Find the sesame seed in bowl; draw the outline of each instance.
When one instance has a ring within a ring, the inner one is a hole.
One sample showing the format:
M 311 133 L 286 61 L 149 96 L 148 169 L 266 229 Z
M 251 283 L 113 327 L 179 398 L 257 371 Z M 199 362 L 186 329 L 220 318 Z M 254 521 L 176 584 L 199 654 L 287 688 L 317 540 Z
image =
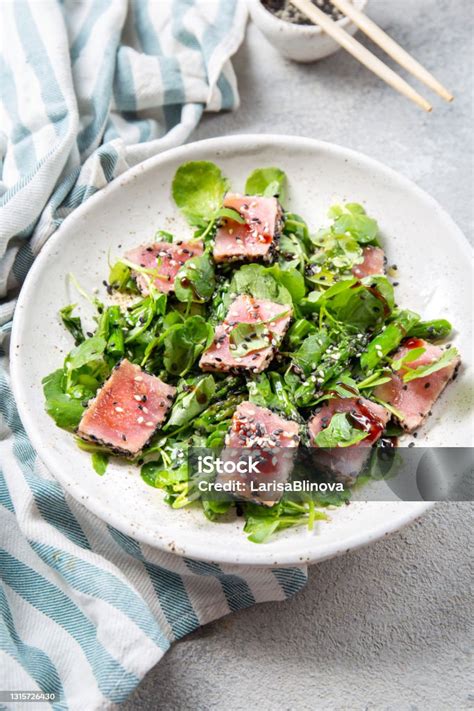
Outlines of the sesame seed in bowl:
M 295 7 L 287 0 L 246 0 L 251 18 L 270 43 L 286 58 L 299 62 L 306 63 L 313 62 L 331 55 L 340 49 L 340 45 L 323 31 L 320 27 L 313 24 Z M 329 0 L 313 0 L 314 5 L 324 11 L 348 33 L 352 35 L 356 33 L 357 28 L 347 17 L 343 16 Z M 354 6 L 359 10 L 363 11 L 367 4 L 367 0 L 353 0 Z

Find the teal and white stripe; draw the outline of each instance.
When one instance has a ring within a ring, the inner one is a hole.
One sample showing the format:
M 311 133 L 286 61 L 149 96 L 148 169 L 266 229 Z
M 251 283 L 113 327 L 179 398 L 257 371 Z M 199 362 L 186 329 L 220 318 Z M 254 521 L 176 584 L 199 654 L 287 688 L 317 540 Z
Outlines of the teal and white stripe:
M 231 110 L 239 104 L 236 82 L 230 59 L 242 40 L 247 17 L 243 0 L 6 0 L 0 4 L 0 620 L 0 689 L 40 690 L 57 694 L 54 709 L 104 709 L 126 698 L 146 672 L 159 660 L 172 642 L 208 621 L 265 600 L 282 600 L 298 591 L 307 581 L 304 569 L 273 570 L 223 566 L 184 559 L 149 548 L 105 525 L 67 495 L 39 461 L 20 422 L 11 393 L 8 366 L 9 336 L 17 291 L 40 248 L 68 214 L 102 187 L 133 165 L 186 140 L 205 111 Z

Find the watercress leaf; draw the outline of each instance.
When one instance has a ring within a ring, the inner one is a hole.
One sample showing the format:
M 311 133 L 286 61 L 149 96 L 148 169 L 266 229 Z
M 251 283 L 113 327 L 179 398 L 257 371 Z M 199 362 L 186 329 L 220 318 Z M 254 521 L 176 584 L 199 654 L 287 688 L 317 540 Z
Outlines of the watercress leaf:
M 223 302 L 227 309 L 236 294 L 247 294 L 257 299 L 263 299 L 273 301 L 277 303 L 291 305 L 293 302 L 292 296 L 286 287 L 274 277 L 270 268 L 266 268 L 260 265 L 253 264 L 243 266 L 234 273 L 228 290 L 223 296 Z
M 392 366 L 393 370 L 399 370 L 403 367 L 416 360 L 423 355 L 426 351 L 426 347 L 417 347 L 411 349 L 401 358 L 392 361 Z
M 163 430 L 168 430 L 173 427 L 181 427 L 191 421 L 209 405 L 214 395 L 216 388 L 216 384 L 212 375 L 208 375 L 199 378 L 189 386 L 189 390 L 183 389 L 177 397 L 171 411 L 170 417 Z
M 225 218 L 229 219 L 240 224 L 245 224 L 246 220 L 238 211 L 232 208 L 222 207 L 214 213 L 214 219 Z
M 204 514 L 209 521 L 214 521 L 220 517 L 228 512 L 232 505 L 232 502 L 222 501 L 210 501 L 205 499 L 201 501 L 203 509 Z
M 296 269 L 291 268 L 283 269 L 278 265 L 274 265 L 267 269 L 267 273 L 272 275 L 278 283 L 282 286 L 289 292 L 294 303 L 296 304 L 305 296 L 306 292 L 305 281 L 303 275 Z
M 76 370 L 93 361 L 95 361 L 102 357 L 106 346 L 106 340 L 101 336 L 96 335 L 86 340 L 71 351 L 65 359 L 65 368 L 71 371 Z
M 331 338 L 327 330 L 323 329 L 316 333 L 307 336 L 302 342 L 297 351 L 292 354 L 292 359 L 299 367 L 305 375 L 308 375 L 317 368 L 320 363 L 322 358 L 331 342 Z
M 76 346 L 82 343 L 85 339 L 85 338 L 80 317 L 71 315 L 77 304 L 71 304 L 61 309 L 59 312 L 62 322 L 66 328 L 72 335 Z
M 240 323 L 233 329 L 230 335 L 230 342 L 234 346 L 231 350 L 233 357 L 242 357 L 246 355 L 269 347 L 270 343 L 270 337 L 267 324 L 262 322 L 257 323 Z
M 109 460 L 109 456 L 104 452 L 97 451 L 92 453 L 91 457 L 92 459 L 92 464 L 94 469 L 97 474 L 101 476 L 105 474 Z
M 63 369 L 59 369 L 46 376 L 42 381 L 45 400 L 45 405 L 47 413 L 51 416 L 59 427 L 72 430 L 76 428 L 81 418 L 85 408 L 81 400 L 75 399 L 66 394 L 63 389 L 64 375 Z
M 215 274 L 213 262 L 211 260 L 209 254 L 205 253 L 204 254 L 190 259 L 180 268 L 176 275 L 174 282 L 175 295 L 178 300 L 182 302 L 186 302 L 193 301 L 198 303 L 202 303 L 208 301 L 213 296 L 215 288 Z
M 340 322 L 345 323 L 360 331 L 364 331 L 382 325 L 391 312 L 394 305 L 393 287 L 385 277 L 373 277 L 358 284 L 352 280 L 348 280 L 350 287 L 342 288 L 329 299 L 328 293 L 336 289 L 341 282 L 330 288 L 324 297 L 325 306 L 329 313 Z
M 428 376 L 449 365 L 458 355 L 458 351 L 455 347 L 451 347 L 443 352 L 440 358 L 434 362 L 426 365 L 422 365 L 413 370 L 408 370 L 403 376 L 403 381 L 407 383 L 415 379 Z
M 221 207 L 228 184 L 221 171 L 214 163 L 206 161 L 193 161 L 184 164 L 179 167 L 174 177 L 172 185 L 172 194 L 176 204 L 182 211 L 190 223 L 194 225 L 201 225 L 212 219 L 215 212 Z
M 171 243 L 175 240 L 173 234 L 168 231 L 167 231 L 160 229 L 158 230 L 157 230 L 154 237 L 155 241 L 160 242 L 166 242 Z
M 121 261 L 117 261 L 110 269 L 109 274 L 108 281 L 111 287 L 120 291 L 128 290 L 133 283 L 130 267 Z
M 273 392 L 268 377 L 265 373 L 261 373 L 247 383 L 249 395 L 249 401 L 256 405 L 263 407 L 271 407 L 273 398 Z
M 306 319 L 297 319 L 291 326 L 288 331 L 286 336 L 286 340 L 291 350 L 297 349 L 305 338 L 309 335 L 316 332 L 316 325 L 312 322 Z
M 368 433 L 360 430 L 352 426 L 349 421 L 346 413 L 335 413 L 332 417 L 328 427 L 320 431 L 315 438 L 315 443 L 322 448 L 345 447 L 351 446 L 361 441 L 367 437 Z
M 250 323 L 243 322 L 234 327 L 230 334 L 230 342 L 236 347 L 231 349 L 234 357 L 239 357 L 247 355 L 249 353 L 269 347 L 272 343 L 272 339 L 281 340 L 279 336 L 273 332 L 271 324 L 288 315 L 291 311 L 287 310 L 280 313 L 267 320 Z
M 251 173 L 247 179 L 245 186 L 245 193 L 249 195 L 258 195 L 266 197 L 278 197 L 281 203 L 284 203 L 286 198 L 286 175 L 281 169 L 273 167 L 256 169 Z
M 335 218 L 331 229 L 335 234 L 339 234 L 349 233 L 360 244 L 377 244 L 378 225 L 375 219 L 369 217 L 362 206 L 356 203 L 348 203 L 342 209 L 337 216 L 333 209 L 330 216 Z
M 183 376 L 192 366 L 197 358 L 212 342 L 214 333 L 212 327 L 201 316 L 191 316 L 183 323 L 179 323 L 169 328 L 163 340 L 164 344 L 164 350 L 163 363 L 167 371 L 172 374 Z

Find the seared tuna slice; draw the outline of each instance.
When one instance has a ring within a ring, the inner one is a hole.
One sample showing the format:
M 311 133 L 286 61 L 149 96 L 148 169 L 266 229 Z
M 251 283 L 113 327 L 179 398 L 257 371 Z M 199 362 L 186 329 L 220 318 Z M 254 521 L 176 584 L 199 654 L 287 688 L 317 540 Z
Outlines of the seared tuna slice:
M 291 307 L 266 300 L 259 300 L 247 295 L 239 295 L 231 305 L 223 323 L 217 326 L 213 342 L 208 350 L 201 356 L 200 367 L 206 371 L 229 371 L 250 370 L 255 373 L 263 371 L 273 357 L 274 348 L 279 345 L 288 327 L 292 312 Z M 250 333 L 247 340 L 237 349 L 231 339 L 232 332 L 240 323 L 251 324 L 257 324 L 256 329 L 260 329 L 260 334 L 255 329 L 254 334 Z M 252 338 L 256 334 L 259 338 Z
M 308 424 L 309 433 L 312 446 L 318 447 L 315 441 L 316 436 L 330 424 L 333 416 L 337 413 L 348 413 L 352 425 L 369 434 L 366 438 L 351 446 L 327 449 L 321 449 L 314 457 L 315 464 L 342 479 L 353 479 L 360 473 L 370 454 L 370 448 L 380 437 L 390 417 L 390 413 L 383 407 L 365 398 L 342 398 L 337 397 L 324 401 L 322 408 L 312 417 Z
M 164 420 L 175 394 L 175 388 L 165 383 L 158 378 L 145 372 L 138 366 L 124 359 L 114 370 L 94 399 L 89 404 L 80 422 L 77 433 L 83 439 L 99 443 L 120 454 L 127 456 L 134 456 L 138 454 Z
M 231 427 L 225 439 L 226 446 L 231 448 L 276 447 L 296 447 L 299 441 L 299 425 L 295 422 L 287 420 L 266 408 L 255 405 L 249 401 L 245 401 L 238 406 L 233 416 Z
M 174 280 L 178 271 L 184 263 L 192 257 L 199 256 L 203 253 L 203 245 L 201 241 L 171 243 L 164 242 L 141 246 L 129 251 L 125 255 L 126 259 L 143 268 L 156 271 L 156 278 L 151 274 L 147 275 L 157 289 L 165 294 L 174 290 Z M 148 295 L 148 285 L 147 278 L 137 270 L 133 275 L 142 294 Z
M 454 376 L 460 364 L 460 357 L 456 356 L 447 366 L 425 377 L 416 378 L 404 384 L 403 376 L 409 369 L 402 367 L 398 372 L 393 374 L 390 381 L 377 387 L 375 391 L 375 396 L 393 406 L 400 414 L 400 424 L 406 431 L 411 432 L 419 427 L 448 383 Z M 420 366 L 428 365 L 439 359 L 443 353 L 441 348 L 422 339 L 412 338 L 405 341 L 393 357 L 394 361 L 404 358 L 411 349 L 418 348 L 425 348 L 424 353 L 409 363 L 410 369 L 415 369 Z
M 245 221 L 244 225 L 225 217 L 217 231 L 213 253 L 215 262 L 221 262 L 238 260 L 253 261 L 259 259 L 267 260 L 271 258 L 281 226 L 281 208 L 276 197 L 245 196 L 234 194 L 227 194 L 224 200 L 224 207 L 231 208 L 237 211 Z
M 362 278 L 377 274 L 384 274 L 384 260 L 385 258 L 384 251 L 378 247 L 368 246 L 363 248 L 363 262 L 355 266 L 352 270 L 353 275 L 358 278 Z
M 278 491 L 276 484 L 286 482 L 291 474 L 295 450 L 299 443 L 299 424 L 286 419 L 266 408 L 257 406 L 247 401 L 240 404 L 234 414 L 231 426 L 225 441 L 226 446 L 221 455 L 222 462 L 242 462 L 248 467 L 245 473 L 218 474 L 217 481 L 222 483 L 231 481 L 237 484 L 236 497 L 246 499 L 271 506 L 281 498 L 283 492 Z M 251 460 L 258 471 L 252 471 L 247 464 Z

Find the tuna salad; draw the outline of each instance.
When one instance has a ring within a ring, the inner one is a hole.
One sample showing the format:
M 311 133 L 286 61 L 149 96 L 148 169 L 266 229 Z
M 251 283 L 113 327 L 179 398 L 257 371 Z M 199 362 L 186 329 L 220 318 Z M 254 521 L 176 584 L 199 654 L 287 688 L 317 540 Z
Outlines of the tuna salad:
M 172 508 L 199 507 L 210 521 L 220 522 L 239 515 L 250 540 L 260 544 L 284 528 L 301 525 L 313 526 L 316 519 L 327 519 L 330 508 L 347 502 L 351 491 L 291 499 L 283 492 L 276 498 L 253 496 L 247 480 L 239 497 L 213 500 L 202 495 L 190 470 L 188 453 L 195 448 L 216 449 L 232 460 L 243 449 L 257 450 L 266 468 L 274 467 L 277 481 L 284 482 L 291 476 L 294 456 L 305 447 L 311 454 L 311 465 L 350 486 L 369 476 L 373 454 L 381 448 L 410 445 L 448 383 L 456 378 L 461 359 L 455 347 L 446 343 L 453 327 L 444 319 L 429 321 L 396 303 L 397 267 L 387 263 L 376 220 L 358 203 L 330 206 L 327 223 L 313 231 L 302 216 L 290 211 L 286 197 L 287 177 L 280 168 L 256 168 L 237 192 L 214 163 L 203 161 L 186 163 L 177 170 L 172 185 L 172 198 L 190 226 L 176 235 L 160 229 L 150 240 L 123 251 L 117 244 L 102 300 L 76 285 L 80 295 L 92 303 L 95 313 L 93 326 L 85 326 L 76 304 L 66 305 L 58 315 L 75 343 L 61 367 L 43 379 L 46 410 L 59 426 L 71 432 L 80 448 L 91 454 L 94 471 L 104 476 L 110 457 L 121 457 L 137 466 L 145 483 L 165 492 L 165 500 Z

